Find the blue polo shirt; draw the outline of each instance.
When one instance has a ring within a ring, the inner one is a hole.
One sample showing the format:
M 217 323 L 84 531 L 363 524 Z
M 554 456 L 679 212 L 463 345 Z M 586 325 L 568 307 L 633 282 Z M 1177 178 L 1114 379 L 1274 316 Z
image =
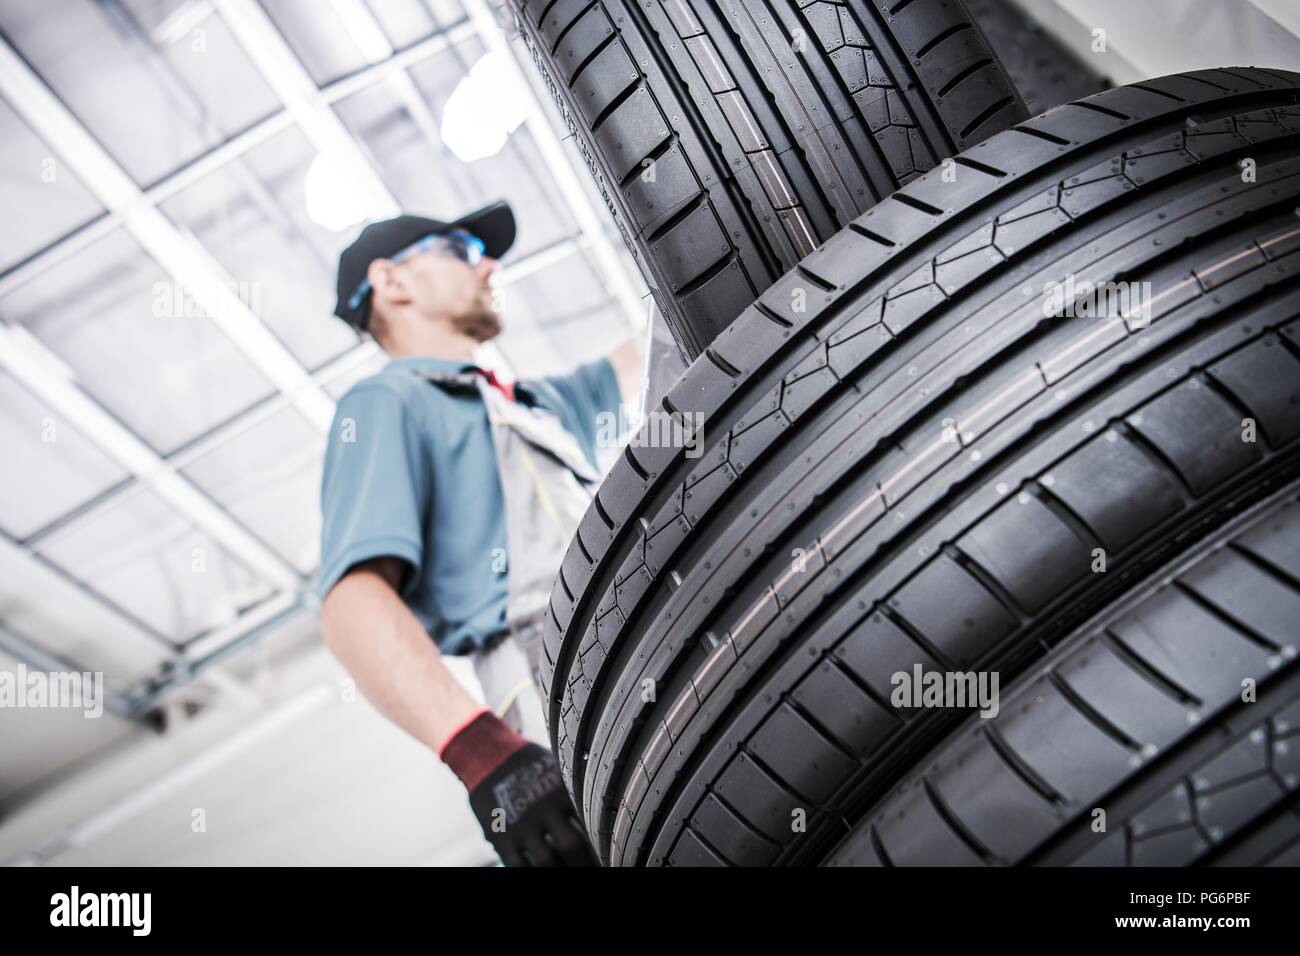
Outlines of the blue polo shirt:
M 486 408 L 477 393 L 443 388 L 418 375 L 418 371 L 457 372 L 472 367 L 463 362 L 436 358 L 402 358 L 352 387 L 339 401 L 327 443 L 321 494 L 322 521 L 321 566 L 316 589 L 323 598 L 352 565 L 380 556 L 398 557 L 410 566 L 401 584 L 400 594 L 444 654 L 468 654 L 505 627 L 507 590 L 507 535 L 504 503 Z M 597 469 L 596 439 L 602 411 L 616 414 L 620 398 L 616 376 L 608 359 L 600 358 L 565 375 L 521 382 L 540 406 L 556 414 Z

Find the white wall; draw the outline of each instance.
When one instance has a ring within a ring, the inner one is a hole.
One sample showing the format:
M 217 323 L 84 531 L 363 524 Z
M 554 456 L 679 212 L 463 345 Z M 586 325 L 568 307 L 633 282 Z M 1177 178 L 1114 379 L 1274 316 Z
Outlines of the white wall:
M 356 865 L 487 864 L 494 858 L 468 809 L 463 788 L 430 751 L 388 723 L 363 700 L 345 700 L 345 673 L 311 636 L 299 654 L 251 677 L 252 695 L 219 694 L 215 706 L 162 735 L 136 730 L 122 747 L 13 810 L 0 823 L 0 863 L 41 862 L 56 865 Z M 193 832 L 194 810 L 204 811 L 207 832 Z

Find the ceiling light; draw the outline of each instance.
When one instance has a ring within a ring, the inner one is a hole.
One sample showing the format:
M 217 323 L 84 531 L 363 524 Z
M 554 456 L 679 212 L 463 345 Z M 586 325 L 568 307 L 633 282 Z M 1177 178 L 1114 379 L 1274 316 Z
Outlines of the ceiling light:
M 444 142 L 460 160 L 467 163 L 494 155 L 503 148 L 509 136 L 526 118 L 525 98 L 528 92 L 518 88 L 511 73 L 500 64 L 495 54 L 489 53 L 480 58 L 456 87 L 447 101 L 442 115 L 441 134 Z
M 342 151 L 327 150 L 317 154 L 308 167 L 304 182 L 306 210 L 309 217 L 324 228 L 337 232 L 345 230 L 370 217 L 372 204 L 364 187 L 365 178 L 360 175 L 352 158 Z

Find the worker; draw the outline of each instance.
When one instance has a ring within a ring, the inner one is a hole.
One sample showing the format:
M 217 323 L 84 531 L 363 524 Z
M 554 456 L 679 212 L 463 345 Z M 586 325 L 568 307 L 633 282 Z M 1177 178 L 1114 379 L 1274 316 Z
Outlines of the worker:
M 322 484 L 321 594 L 323 639 L 366 696 L 386 717 L 435 751 L 468 789 L 470 808 L 505 865 L 584 865 L 595 863 L 550 749 L 536 678 L 540 667 L 542 620 L 564 554 L 598 482 L 598 424 L 636 393 L 640 350 L 630 338 L 611 353 L 563 375 L 508 384 L 474 363 L 474 351 L 502 331 L 490 282 L 498 260 L 513 243 L 517 227 L 509 204 L 500 201 L 449 223 L 407 215 L 367 225 L 339 257 L 336 315 L 373 338 L 392 361 L 340 398 L 327 443 Z M 455 679 L 442 655 L 469 655 L 486 699 L 482 705 Z

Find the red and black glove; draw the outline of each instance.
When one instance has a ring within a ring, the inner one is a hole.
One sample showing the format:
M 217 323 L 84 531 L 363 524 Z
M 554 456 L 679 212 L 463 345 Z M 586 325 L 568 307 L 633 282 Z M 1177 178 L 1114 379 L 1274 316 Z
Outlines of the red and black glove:
M 488 841 L 492 844 L 506 866 L 598 866 L 565 790 L 557 764 L 550 751 L 523 738 L 491 712 L 485 709 L 446 742 L 439 753 L 442 760 L 453 770 L 469 791 L 470 805 Z

